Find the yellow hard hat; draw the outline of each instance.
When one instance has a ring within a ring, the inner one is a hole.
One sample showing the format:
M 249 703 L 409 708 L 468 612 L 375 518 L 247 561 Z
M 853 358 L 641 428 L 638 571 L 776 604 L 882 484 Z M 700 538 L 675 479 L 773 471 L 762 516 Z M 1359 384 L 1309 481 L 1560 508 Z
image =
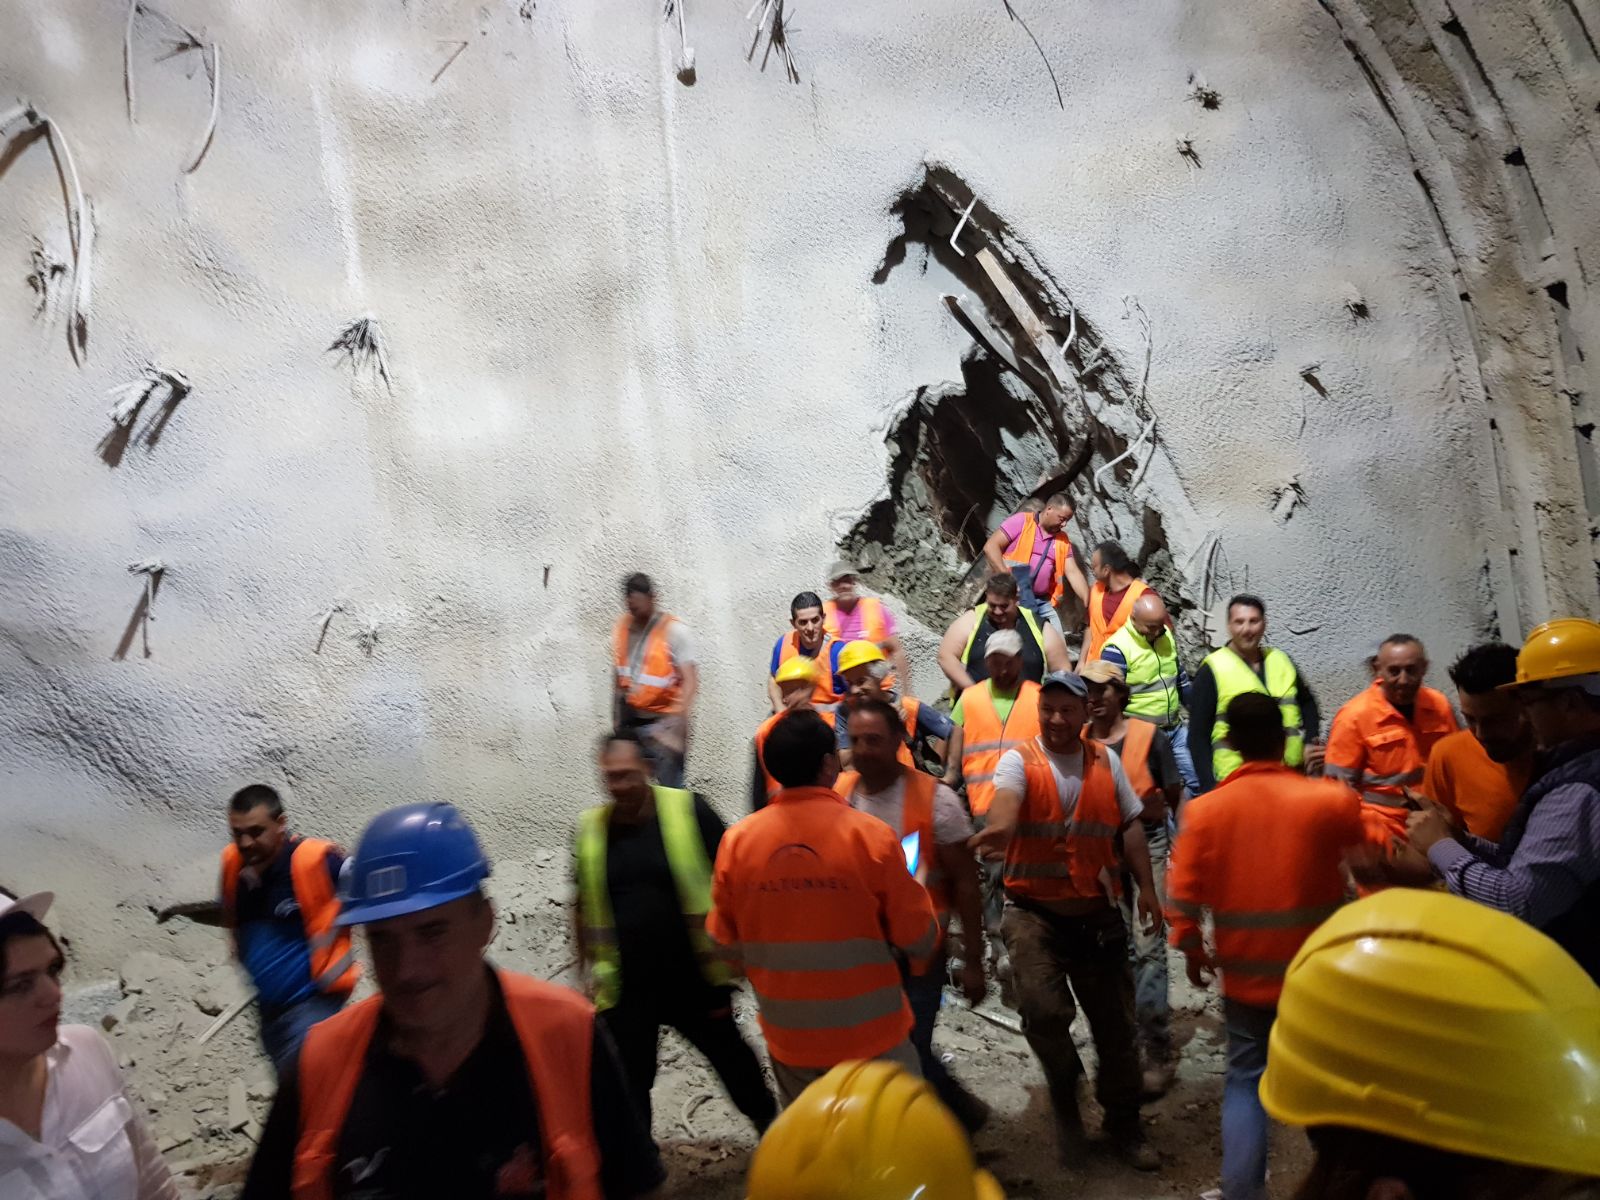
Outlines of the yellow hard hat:
M 775 681 L 780 685 L 792 682 L 805 682 L 814 683 L 818 677 L 817 665 L 814 659 L 796 655 L 781 663 L 774 677 Z
M 1600 672 L 1600 623 L 1580 618 L 1563 618 L 1546 622 L 1533 630 L 1518 653 L 1515 686 Z
M 1451 1152 L 1553 1171 L 1600 1177 L 1600 988 L 1557 944 L 1532 927 L 1508 915 L 1446 893 L 1394 887 L 1343 908 L 1314 932 L 1289 966 L 1259 1093 L 1267 1112 L 1285 1124 L 1355 1128 Z
M 888 1061 L 843 1062 L 812 1083 L 771 1125 L 753 1156 L 746 1187 L 750 1200 L 1005 1200 L 998 1183 L 986 1171 L 978 1170 L 965 1133 L 930 1085 Z
M 885 661 L 885 655 L 876 643 L 866 640 L 853 640 L 845 645 L 841 650 L 838 661 L 838 669 L 841 674 L 856 667 L 874 662 Z

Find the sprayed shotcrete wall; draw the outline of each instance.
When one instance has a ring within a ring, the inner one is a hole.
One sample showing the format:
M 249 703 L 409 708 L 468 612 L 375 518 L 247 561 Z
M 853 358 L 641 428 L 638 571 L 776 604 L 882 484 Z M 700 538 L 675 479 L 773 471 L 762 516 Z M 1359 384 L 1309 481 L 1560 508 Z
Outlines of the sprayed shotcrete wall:
M 147 935 L 143 908 L 207 890 L 227 791 L 257 777 L 285 786 L 301 826 L 349 838 L 378 806 L 432 796 L 462 803 L 508 862 L 557 848 L 594 791 L 588 750 L 608 707 L 607 637 L 623 573 L 644 568 L 699 635 L 705 671 L 690 774 L 734 812 L 762 702 L 761 664 L 794 594 L 844 545 L 911 620 L 919 692 L 936 692 L 930 653 L 986 525 L 1038 487 L 1064 480 L 1080 501 L 1079 539 L 1120 536 L 1181 608 L 1190 652 L 1200 653 L 1218 600 L 1245 583 L 1268 596 L 1274 630 L 1333 704 L 1360 684 L 1360 659 L 1378 634 L 1415 628 L 1442 661 L 1483 633 L 1595 606 L 1591 268 L 1599 261 L 1596 0 L 1360 0 L 1242 5 L 1219 0 L 925 1 L 745 8 L 744 0 L 695 0 L 667 14 L 648 0 L 57 1 L 0 6 L 0 262 L 0 677 L 0 882 L 63 891 L 62 919 L 91 963 L 105 964 Z

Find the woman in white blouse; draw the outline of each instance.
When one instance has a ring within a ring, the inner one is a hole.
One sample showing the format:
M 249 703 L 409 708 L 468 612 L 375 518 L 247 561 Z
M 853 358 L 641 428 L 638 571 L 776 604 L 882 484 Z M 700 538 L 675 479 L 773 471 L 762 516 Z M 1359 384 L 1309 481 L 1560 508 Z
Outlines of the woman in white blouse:
M 177 1200 L 178 1192 L 153 1141 L 125 1095 L 125 1086 L 108 1045 L 94 1030 L 84 1026 L 60 1026 L 62 951 L 42 920 L 53 898 L 48 892 L 18 899 L 0 890 L 0 1197 L 4 1200 Z

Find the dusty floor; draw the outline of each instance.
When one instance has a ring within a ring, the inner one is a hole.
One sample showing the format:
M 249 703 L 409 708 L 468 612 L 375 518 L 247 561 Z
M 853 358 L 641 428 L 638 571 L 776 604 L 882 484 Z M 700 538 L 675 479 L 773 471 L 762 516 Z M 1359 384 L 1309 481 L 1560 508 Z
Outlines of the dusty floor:
M 181 1172 L 186 1197 L 226 1199 L 235 1195 L 273 1091 L 272 1073 L 257 1049 L 253 1008 L 248 1007 L 197 1051 L 197 1039 L 243 993 L 219 933 L 180 921 L 169 925 L 171 952 L 133 954 L 123 964 L 118 981 L 79 992 L 73 1017 L 110 1026 L 108 1033 L 168 1161 Z M 1023 1038 L 984 1020 L 953 1000 L 942 1015 L 937 1043 L 963 1081 L 994 1106 L 995 1117 L 975 1142 L 980 1159 L 1002 1182 L 1011 1200 L 1069 1195 L 1087 1200 L 1138 1200 L 1145 1197 L 1194 1196 L 1217 1186 L 1219 1104 L 1224 1066 L 1221 1023 L 1214 999 L 1189 989 L 1178 961 L 1173 961 L 1172 996 L 1182 1058 L 1178 1083 L 1166 1098 L 1145 1108 L 1150 1136 L 1167 1164 L 1158 1175 L 1141 1175 L 1099 1156 L 1071 1171 L 1057 1164 L 1043 1081 Z M 654 1094 L 656 1133 L 671 1173 L 666 1195 L 701 1200 L 742 1200 L 744 1170 L 755 1139 L 698 1055 L 668 1032 L 662 1043 L 661 1068 Z M 570 981 L 571 961 L 563 896 L 565 857 L 546 850 L 524 865 L 500 870 L 494 892 L 502 917 L 494 955 L 503 965 Z M 1272 1196 L 1288 1197 L 1307 1160 L 1303 1136 L 1286 1130 L 1275 1139 Z M 739 1010 L 751 1042 L 759 1042 L 748 1001 Z M 993 1012 L 1013 1017 L 991 998 Z M 1090 1130 L 1098 1117 L 1090 1105 Z

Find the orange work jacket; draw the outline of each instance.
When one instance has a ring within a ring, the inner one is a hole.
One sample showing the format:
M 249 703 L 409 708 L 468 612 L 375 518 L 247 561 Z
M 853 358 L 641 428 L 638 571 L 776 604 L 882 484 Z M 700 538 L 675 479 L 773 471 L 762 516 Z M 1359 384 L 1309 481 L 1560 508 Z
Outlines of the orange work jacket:
M 1432 749 L 1441 739 L 1458 728 L 1449 700 L 1435 689 L 1420 687 L 1410 723 L 1388 701 L 1377 681 L 1342 706 L 1333 720 L 1326 752 L 1325 775 L 1348 784 L 1360 792 L 1369 833 L 1375 841 L 1405 840 L 1407 805 L 1403 791 L 1421 785 Z
M 299 838 L 291 851 L 290 868 L 292 886 L 306 935 L 313 981 L 318 990 L 329 995 L 348 995 L 354 988 L 361 970 L 354 957 L 350 930 L 333 925 L 341 909 L 326 861 L 329 852 L 336 849 L 334 843 L 320 839 Z M 224 924 L 229 930 L 236 928 L 238 882 L 244 863 L 238 848 L 230 843 L 222 852 L 220 889 Z
M 1038 714 L 1038 684 L 1028 680 L 1021 681 L 1015 702 L 1007 719 L 1002 723 L 989 690 L 989 681 L 985 680 L 964 691 L 961 698 L 963 717 L 962 777 L 965 782 L 969 809 L 975 817 L 987 814 L 994 792 L 993 777 L 1001 756 L 1008 750 L 1027 744 L 1040 733 Z
M 1085 772 L 1077 804 L 1070 815 L 1064 812 L 1052 765 L 1034 740 L 1020 748 L 1026 773 L 1026 789 L 1015 830 L 1008 843 L 1003 870 L 1004 888 L 1018 896 L 1042 902 L 1106 898 L 1103 880 L 1119 890 L 1115 839 L 1123 822 L 1106 750 L 1091 740 L 1083 740 Z
M 1025 513 L 1023 528 L 1012 547 L 1005 552 L 1003 559 L 1008 563 L 1026 566 L 1032 563 L 1035 543 L 1040 531 L 1036 515 L 1032 513 Z M 1053 541 L 1052 589 L 1047 599 L 1052 605 L 1058 603 L 1064 592 L 1063 576 L 1071 554 L 1070 546 L 1064 537 L 1056 536 Z
M 1346 891 L 1341 866 L 1344 851 L 1365 839 L 1358 796 L 1338 781 L 1309 779 L 1282 764 L 1246 761 L 1215 789 L 1188 802 L 1171 854 L 1166 878 L 1169 937 L 1175 947 L 1190 953 L 1203 951 L 1201 909 L 1211 909 L 1215 940 L 1215 961 L 1221 973 L 1223 994 L 1243 1003 L 1265 1007 L 1276 1005 L 1290 961 L 1317 926 L 1342 904 Z
M 501 970 L 497 975 L 521 1046 L 538 1110 L 546 1191 L 551 1200 L 603 1200 L 599 1153 L 589 1102 L 594 1009 L 572 990 Z M 298 1068 L 300 1126 L 293 1172 L 292 1200 L 332 1200 L 339 1139 L 365 1067 L 367 1052 L 381 1013 L 382 996 L 373 996 L 312 1027 L 301 1049 Z
M 771 801 L 783 788 L 766 769 L 764 758 L 764 747 L 768 736 L 777 722 L 787 712 L 780 712 L 769 717 L 759 726 L 754 739 L 758 758 L 765 778 L 767 799 Z M 835 728 L 837 717 L 833 711 L 825 710 L 816 710 L 830 728 Z
M 614 630 L 614 661 L 617 687 L 629 707 L 638 711 L 669 714 L 681 711 L 682 678 L 672 657 L 667 633 L 676 618 L 666 614 L 658 614 L 646 631 L 635 663 L 629 661 L 628 645 L 631 620 L 626 614 L 618 620 Z
M 1133 606 L 1137 599 L 1151 589 L 1143 581 L 1135 579 L 1128 587 L 1109 622 L 1104 617 L 1104 600 L 1107 590 L 1103 583 L 1097 581 L 1091 588 L 1088 603 L 1088 632 L 1080 662 L 1092 662 L 1099 659 L 1101 650 L 1109 638 L 1128 621 Z
M 846 1060 L 876 1058 L 905 1041 L 913 1025 L 894 950 L 911 958 L 913 969 L 922 970 L 937 945 L 938 927 L 927 891 L 910 876 L 896 831 L 877 818 L 851 809 L 832 788 L 809 787 L 783 789 L 770 805 L 729 827 L 717 854 L 706 931 L 729 961 L 741 963 L 758 1001 L 761 1027 L 772 1059 L 797 1068 L 826 1069 Z
M 919 839 L 919 852 L 923 866 L 918 875 L 919 881 L 924 883 L 933 902 L 941 928 L 946 923 L 951 907 L 949 884 L 938 870 L 936 837 L 934 829 L 934 801 L 938 780 L 927 773 L 914 769 L 904 771 L 905 784 L 902 801 L 902 816 L 898 836 L 905 838 L 916 832 Z M 860 774 L 854 771 L 847 771 L 840 774 L 833 788 L 849 803 L 860 781 Z
M 835 690 L 836 677 L 833 671 L 833 651 L 838 642 L 837 638 L 825 632 L 823 642 L 813 660 L 820 669 L 812 699 L 813 707 L 820 711 L 832 711 L 845 696 L 842 690 Z M 798 632 L 792 631 L 778 640 L 778 660 L 780 665 L 790 659 L 801 655 Z

